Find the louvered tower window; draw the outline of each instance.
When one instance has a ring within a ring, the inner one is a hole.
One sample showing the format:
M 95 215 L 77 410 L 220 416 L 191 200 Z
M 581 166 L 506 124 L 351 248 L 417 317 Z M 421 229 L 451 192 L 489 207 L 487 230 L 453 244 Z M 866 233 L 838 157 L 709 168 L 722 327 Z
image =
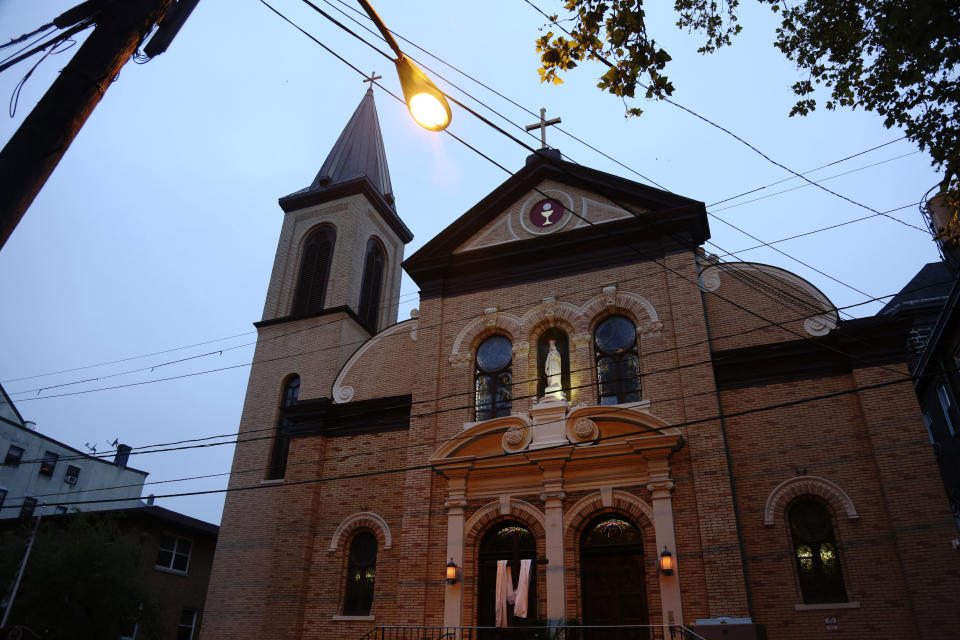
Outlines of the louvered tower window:
M 373 333 L 377 332 L 380 307 L 380 303 L 385 262 L 384 252 L 379 242 L 372 237 L 367 244 L 366 253 L 358 312 L 359 317 L 364 326 Z
M 294 299 L 292 315 L 304 315 L 320 312 L 324 307 L 325 294 L 330 273 L 330 269 L 335 239 L 335 232 L 331 226 L 320 226 L 309 234 L 304 245 L 298 281 Z

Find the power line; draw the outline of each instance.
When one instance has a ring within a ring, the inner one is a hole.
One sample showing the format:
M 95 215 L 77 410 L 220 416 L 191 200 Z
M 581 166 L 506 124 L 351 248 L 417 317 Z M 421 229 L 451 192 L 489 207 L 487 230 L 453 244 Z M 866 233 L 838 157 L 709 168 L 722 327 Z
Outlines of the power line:
M 881 382 L 769 405 L 675 423 L 663 428 L 647 427 L 640 431 L 629 432 L 597 438 L 594 442 L 644 434 L 650 432 L 661 432 L 665 429 L 676 429 L 698 425 L 722 419 L 729 419 L 844 396 L 849 394 L 875 390 L 912 381 L 912 377 L 908 376 Z M 245 486 L 157 495 L 153 498 L 159 499 L 265 489 L 276 487 L 287 487 L 308 484 L 316 484 L 422 470 L 432 470 L 436 468 L 432 463 L 373 471 L 278 483 L 249 485 Z M 133 498 L 125 497 L 75 501 L 60 501 L 49 506 L 63 506 L 85 504 L 98 504 L 127 501 Z M 480 461 L 521 456 L 526 455 L 526 451 L 512 453 L 494 454 L 486 456 L 476 456 L 473 460 Z M 543 451 L 568 447 L 582 448 L 569 442 L 540 448 L 537 451 Z M 619 407 L 611 412 L 628 410 Z M 8 505 L 14 508 L 22 505 Z
M 766 242 L 733 252 L 722 254 L 718 257 L 720 258 L 765 247 L 795 239 L 838 228 L 844 226 L 878 217 L 880 214 L 872 214 L 870 215 L 861 217 L 794 235 L 768 242 Z M 883 212 L 887 214 L 916 206 L 920 203 L 911 203 Z
M 727 134 L 753 151 L 769 162 L 787 171 L 796 177 L 834 196 L 879 215 L 885 216 L 899 223 L 926 233 L 926 230 L 883 213 L 869 206 L 852 199 L 811 180 L 802 174 L 775 160 L 755 146 L 730 130 L 689 108 L 663 95 L 661 100 L 682 110 Z M 572 37 L 569 31 L 545 13 L 530 0 L 523 0 L 529 5 L 568 35 Z M 592 51 L 596 58 L 609 68 L 613 69 L 617 67 L 598 52 Z M 641 82 L 636 83 L 643 88 L 649 90 L 648 86 Z
M 447 95 L 448 99 L 469 112 L 476 117 L 492 128 L 493 128 L 502 134 L 510 138 L 515 142 L 519 144 L 527 149 L 532 152 L 537 153 L 534 149 L 520 140 L 510 134 L 486 118 L 482 116 L 462 103 L 451 96 Z M 316 10 L 322 15 L 330 20 L 335 23 L 338 27 L 347 32 L 355 38 L 366 44 L 382 55 L 392 59 L 376 47 L 362 38 L 360 36 L 338 21 L 329 16 L 330 15 L 318 8 L 311 2 L 308 0 L 302 0 L 307 4 Z M 865 295 L 869 295 L 841 281 L 837 280 L 839 282 Z M 512 175 L 514 174 L 498 163 L 494 163 L 509 174 Z M 483 105 L 489 109 L 483 102 L 472 96 L 470 96 L 473 100 Z M 622 205 L 618 205 L 626 211 L 636 216 L 632 211 Z M 741 279 L 746 280 L 753 277 L 745 274 L 746 275 L 741 276 Z M 586 221 L 583 217 L 573 212 L 579 218 Z M 714 246 L 718 246 L 719 250 L 723 251 L 722 247 L 720 247 L 714 243 Z M 806 266 L 810 266 L 801 261 L 797 260 Z M 754 280 L 756 285 L 760 281 Z M 543 192 L 538 189 L 535 189 L 541 193 Z M 817 272 L 823 274 L 822 270 Z M 787 293 L 787 295 L 792 296 L 792 294 Z M 805 303 L 802 300 L 801 304 Z M 515 126 L 519 126 L 513 123 Z M 777 251 L 781 251 L 778 248 Z M 793 288 L 797 288 L 790 285 Z M 446 131 L 449 133 L 449 130 Z M 462 89 L 459 90 L 463 91 Z
M 54 375 L 75 371 L 118 363 L 131 360 L 143 358 L 184 349 L 199 346 L 246 335 L 252 334 L 257 332 L 248 332 L 236 335 L 203 342 L 192 345 L 165 350 L 139 356 L 135 356 L 97 364 L 84 366 L 75 368 L 52 372 L 44 374 L 39 374 L 4 380 L 3 383 L 7 383 L 40 377 L 44 377 Z M 510 102 L 514 105 L 528 113 L 535 116 L 535 114 L 530 110 L 516 102 L 465 72 L 447 62 L 411 41 L 398 34 L 395 34 L 400 38 L 412 46 L 438 60 L 442 63 L 464 76 L 500 97 Z M 95 381 L 102 379 L 116 377 L 130 373 L 136 373 L 175 363 L 180 361 L 175 360 L 154 365 L 140 369 L 132 370 L 132 371 L 100 376 L 84 380 L 75 381 L 70 383 L 51 385 L 43 387 L 42 390 L 46 390 L 88 382 Z M 905 136 L 873 147 L 868 149 L 831 162 L 810 170 L 804 173 L 810 173 L 829 166 L 835 165 L 858 156 L 863 155 L 869 152 L 894 143 L 905 138 Z M 640 174 L 628 166 L 605 154 L 599 150 L 573 135 L 565 131 L 564 132 L 565 134 L 595 151 L 600 153 L 609 159 L 615 162 L 619 165 L 643 178 L 648 181 L 662 188 L 663 187 L 647 177 Z M 774 248 L 774 250 L 780 252 L 785 256 L 809 268 L 818 273 L 839 283 L 840 284 L 860 293 L 865 295 L 869 295 L 862 291 L 821 271 L 802 261 L 797 259 L 791 255 Z M 738 198 L 738 197 L 764 189 L 770 186 L 794 179 L 793 177 L 789 177 L 764 186 L 755 188 L 717 202 L 709 206 L 714 206 L 723 202 Z M 778 242 L 782 242 L 784 240 L 775 241 L 772 243 L 764 243 L 757 238 L 717 216 L 712 212 L 707 212 L 711 215 L 715 217 L 722 222 L 758 241 L 762 243 L 760 246 L 767 246 L 773 248 L 771 245 Z M 329 5 L 369 32 L 375 35 L 378 35 L 367 27 L 348 15 L 341 9 L 335 6 L 328 0 L 323 0 Z M 201 357 L 222 354 L 222 350 L 213 351 L 193 357 Z M 343 0 L 336 0 L 351 9 L 356 13 L 360 15 L 364 15 L 362 12 L 344 3 Z M 721 252 L 721 255 L 725 256 L 734 255 L 739 252 L 733 252 L 723 253 L 723 249 L 715 244 Z M 495 111 L 492 111 L 496 114 L 510 123 L 509 119 Z M 400 294 L 399 298 L 401 298 L 407 295 L 415 295 L 417 292 L 411 292 L 406 294 Z M 32 390 L 18 391 L 13 393 L 25 393 L 29 391 L 37 391 L 37 389 Z M 874 214 L 874 216 L 870 216 L 858 219 L 859 220 L 865 220 L 880 214 Z M 856 170 L 861 170 L 881 163 L 876 163 Z M 826 230 L 836 227 L 827 227 L 816 231 Z M 232 347 L 229 349 L 236 349 L 246 345 L 247 344 L 236 347 Z M 524 128 L 511 122 L 513 124 L 522 130 Z M 306 3 L 318 10 L 312 3 Z M 757 247 L 752 247 L 741 251 L 750 250 Z M 475 100 L 469 93 L 463 92 Z M 327 16 L 329 15 L 321 11 L 323 15 Z M 836 176 L 832 176 L 829 178 L 824 178 L 824 180 L 829 179 Z M 341 27 L 348 31 L 350 30 L 347 29 L 341 25 Z M 451 84 L 456 87 L 454 83 L 447 81 Z M 444 77 L 437 74 L 440 78 Z M 799 237 L 799 236 L 794 236 L 790 238 Z M 804 236 L 809 234 L 800 234 Z M 37 30 L 36 34 L 41 30 Z M 785 191 L 777 193 L 785 193 Z M 882 213 L 890 213 L 889 211 Z M 246 343 L 249 344 L 256 344 L 254 343 Z M 365 43 L 367 41 L 361 40 Z M 846 174 L 838 174 L 842 175 Z
M 311 36 L 306 32 L 284 16 L 279 12 L 268 4 L 262 0 L 261 1 L 262 3 L 283 18 L 288 22 L 306 35 L 320 44 L 326 49 L 330 51 L 328 47 L 327 47 Z M 527 145 L 526 145 L 501 129 L 502 128 L 497 127 L 484 118 L 483 119 L 486 123 L 496 128 L 503 133 L 529 149 L 531 148 Z M 332 20 L 339 26 L 347 31 L 351 33 L 350 30 L 335 20 L 329 17 L 330 16 L 318 8 L 317 9 L 320 13 Z M 119 385 L 115 387 L 108 387 L 104 389 L 127 387 L 128 386 L 136 386 L 140 384 L 144 384 L 155 381 L 147 381 L 139 383 L 134 383 L 127 385 Z M 199 375 L 194 373 L 195 374 L 186 374 L 182 376 L 176 376 L 167 378 L 161 380 L 168 380 L 191 376 L 194 375 Z M 213 370 L 214 371 L 220 371 L 228 369 L 237 368 L 241 366 L 248 366 L 245 364 L 240 365 L 236 365 L 232 367 L 226 367 Z M 479 114 L 477 114 L 464 105 L 461 104 L 462 107 L 470 111 L 476 116 L 482 118 Z M 584 218 L 575 212 L 571 212 L 573 213 L 583 220 L 591 224 L 594 224 Z M 61 397 L 64 395 L 76 395 L 74 394 L 61 394 L 58 396 L 47 396 L 50 397 Z M 764 318 L 758 314 L 754 314 L 756 315 L 765 321 L 770 322 L 765 318 Z M 362 74 L 355 66 L 351 65 L 351 69 L 352 68 Z M 355 34 L 352 34 L 356 37 L 362 41 L 365 42 L 364 40 Z M 346 62 L 342 57 L 334 53 L 338 58 Z M 751 313 L 748 309 L 744 308 L 742 309 Z M 316 6 L 311 3 L 307 3 L 312 5 L 310 6 Z M 78 393 L 86 393 L 84 392 L 75 392 Z M 661 265 L 665 267 L 667 265 Z M 623 208 L 627 210 L 624 206 Z
M 884 147 L 893 144 L 906 138 L 905 135 L 895 139 L 853 154 L 849 155 L 837 160 L 821 165 L 813 169 L 803 172 L 804 176 L 822 169 L 835 165 Z M 775 185 L 794 180 L 794 175 L 774 182 L 742 192 L 736 195 L 728 197 L 708 205 L 708 207 L 712 207 L 770 187 Z
M 176 445 L 189 444 L 225 438 L 238 438 L 242 434 L 226 433 L 162 443 L 138 446 L 129 451 L 130 456 L 194 448 L 201 448 L 198 446 L 179 447 Z M 642 354 L 644 358 L 679 351 L 697 346 L 744 335 L 765 329 L 767 327 L 758 327 L 721 335 L 715 335 L 710 338 L 663 349 L 646 351 Z M 475 408 L 475 403 L 466 404 L 413 414 L 411 418 L 421 418 Z M 712 359 L 644 372 L 644 376 L 675 372 L 680 370 L 712 363 Z M 473 396 L 472 390 L 412 402 L 411 405 L 429 405 L 465 396 Z M 265 438 L 242 439 L 213 443 L 205 446 L 214 446 L 266 439 L 272 438 L 276 427 L 269 427 L 244 431 L 243 435 L 259 432 L 270 431 L 271 435 Z M 107 459 L 116 454 L 116 449 L 95 454 L 81 454 L 74 456 L 61 456 L 58 460 L 66 461 L 78 459 L 100 458 Z M 913 288 L 907 292 L 913 293 L 946 284 L 953 281 L 944 281 Z M 539 375 L 533 378 L 514 380 L 512 384 L 516 385 L 532 383 L 540 379 Z M 21 460 L 19 464 L 44 463 L 44 458 Z M 532 399 L 538 396 L 535 394 L 512 396 L 512 400 Z M 573 390 L 593 387 L 593 382 L 569 388 Z M 569 370 L 570 374 L 593 370 L 592 365 L 583 369 Z M 658 402 L 666 402 L 702 394 L 674 398 L 658 399 Z M 799 316 L 790 321 L 804 320 L 808 316 Z M 856 306 L 869 303 L 869 301 L 850 306 Z M 881 298 L 891 297 L 897 294 L 890 294 Z
M 920 154 L 919 149 L 877 162 L 830 176 L 818 179 L 819 182 L 830 180 L 884 164 L 913 155 Z M 723 207 L 714 211 L 722 211 L 762 200 L 810 186 L 809 184 L 803 184 L 794 187 L 748 200 Z M 873 215 L 886 215 L 886 212 L 877 212 Z M 902 222 L 898 219 L 894 218 L 896 220 Z

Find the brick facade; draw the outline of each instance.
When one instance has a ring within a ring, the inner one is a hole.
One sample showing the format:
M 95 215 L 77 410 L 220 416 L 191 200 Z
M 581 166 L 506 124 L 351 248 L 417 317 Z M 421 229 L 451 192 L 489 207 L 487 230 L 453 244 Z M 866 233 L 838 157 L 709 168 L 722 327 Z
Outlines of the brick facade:
M 960 588 L 957 557 L 948 545 L 953 525 L 904 363 L 905 327 L 883 321 L 839 323 L 832 305 L 813 286 L 790 273 L 761 265 L 721 265 L 676 238 L 703 239 L 702 206 L 586 170 L 567 182 L 534 162 L 404 263 L 424 291 L 417 316 L 370 339 L 348 310 L 271 323 L 288 315 L 297 241 L 319 221 L 337 221 L 338 234 L 360 247 L 373 234 L 392 246 L 384 291 L 396 296 L 400 240 L 365 207 L 360 195 L 286 215 L 244 408 L 231 482 L 226 504 L 202 636 L 205 640 L 248 637 L 357 639 L 376 625 L 477 625 L 479 571 L 479 546 L 486 532 L 507 520 L 525 526 L 536 539 L 536 594 L 529 617 L 540 620 L 585 619 L 579 542 L 587 525 L 606 513 L 628 520 L 641 531 L 649 623 L 683 625 L 718 616 L 753 619 L 773 640 L 835 637 L 823 620 L 834 617 L 842 638 L 940 638 L 960 624 L 951 596 Z M 832 520 L 848 601 L 823 604 L 803 603 L 787 516 L 791 501 L 806 495 L 826 506 Z M 599 407 L 592 331 L 609 315 L 625 315 L 636 327 L 643 402 Z M 474 423 L 474 353 L 491 334 L 505 335 L 513 344 L 511 416 Z M 293 372 L 301 376 L 300 402 L 322 407 L 324 418 L 292 440 L 284 479 L 264 481 L 283 382 Z M 359 530 L 371 530 L 378 540 L 374 600 L 368 616 L 342 615 L 350 542 Z M 549 327 L 569 335 L 569 398 L 559 409 L 537 396 L 537 339 Z M 538 188 L 585 215 L 553 235 L 510 232 L 538 199 Z M 384 398 L 410 398 L 409 420 L 400 428 L 350 435 L 349 410 Z M 357 299 L 358 264 L 336 258 L 328 308 Z M 607 227 L 644 247 L 617 261 L 589 244 Z M 583 266 L 550 243 L 569 242 L 559 236 L 584 237 Z M 678 566 L 672 577 L 659 573 L 660 551 L 670 550 Z M 694 211 L 662 231 L 658 211 Z M 446 585 L 443 571 L 452 557 L 460 569 L 458 583 Z M 623 199 L 640 217 L 611 214 Z M 556 261 L 556 269 L 538 270 L 537 259 Z M 500 255 L 502 275 L 491 274 Z M 526 278 L 516 270 L 532 264 Z

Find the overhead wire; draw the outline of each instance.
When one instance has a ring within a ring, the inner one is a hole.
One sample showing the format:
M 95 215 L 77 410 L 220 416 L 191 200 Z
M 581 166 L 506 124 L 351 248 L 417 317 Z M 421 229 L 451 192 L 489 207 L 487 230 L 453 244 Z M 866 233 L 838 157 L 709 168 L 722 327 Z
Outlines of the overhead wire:
M 357 67 L 352 67 L 360 73 L 363 73 L 359 71 L 360 70 L 355 68 Z M 268 5 L 267 5 L 268 7 L 270 6 Z M 271 7 L 270 7 L 271 9 L 273 8 Z M 264 4 L 266 4 L 265 2 Z M 283 17 L 282 15 L 281 17 Z M 294 26 L 296 26 L 295 24 Z M 461 106 L 463 106 L 462 104 Z M 275 10 L 274 9 L 274 11 L 275 11 Z M 308 35 L 309 35 L 309 34 L 308 33 Z M 335 55 L 335 54 L 334 53 L 334 55 Z M 338 55 L 338 57 L 339 57 L 339 56 Z M 352 66 L 352 65 L 351 64 L 351 66 Z
M 727 128 L 719 124 L 691 109 L 663 95 L 661 100 L 695 117 L 727 134 L 772 164 L 781 168 L 810 184 L 830 194 L 856 206 L 886 217 L 908 227 L 921 231 L 926 234 L 926 230 L 894 217 L 883 213 L 874 208 L 864 204 L 828 188 L 808 178 L 804 175 L 775 160 L 757 147 Z M 530 6 L 556 26 L 572 37 L 571 33 L 550 16 L 544 12 L 530 0 L 523 1 Z M 612 69 L 617 67 L 597 51 L 591 51 L 595 58 L 603 64 Z M 648 86 L 641 82 L 636 83 L 643 88 L 649 90 Z
M 199 447 L 195 446 L 180 447 L 176 445 L 189 444 L 227 438 L 239 438 L 231 441 L 213 443 L 209 446 L 238 443 L 272 438 L 277 427 L 273 426 L 257 429 L 249 429 L 239 433 L 226 433 L 132 447 L 127 453 L 131 455 L 140 455 L 186 449 Z M 761 326 L 703 339 L 677 346 L 643 351 L 643 357 L 647 358 L 688 349 L 760 331 L 767 327 Z M 431 398 L 411 401 L 411 409 L 416 405 L 433 405 L 444 401 L 473 396 L 474 390 L 457 392 Z M 472 400 L 469 404 L 457 405 L 416 413 L 411 412 L 411 418 L 416 419 L 429 417 L 446 413 L 471 409 L 476 406 Z M 711 359 L 643 372 L 645 376 L 676 372 L 684 369 L 713 363 Z M 81 460 L 93 458 L 107 459 L 118 453 L 119 449 L 90 454 L 80 453 L 74 456 L 60 456 L 57 461 Z M 947 284 L 953 281 L 941 281 L 915 287 L 901 293 L 913 293 Z M 240 435 L 269 431 L 271 435 L 266 438 L 239 439 Z M 533 378 L 513 380 L 514 385 L 527 384 L 540 381 L 539 375 Z M 20 460 L 17 464 L 43 464 L 46 458 Z M 511 396 L 512 400 L 535 399 L 537 394 Z M 581 369 L 569 370 L 569 374 L 593 371 L 592 365 Z M 570 390 L 593 387 L 593 381 L 582 385 L 570 386 Z M 689 396 L 681 396 L 676 398 L 658 399 L 658 402 L 668 402 Z M 791 318 L 792 322 L 806 319 L 806 315 Z M 867 305 L 870 301 L 857 303 L 851 306 Z M 880 299 L 891 297 L 898 294 L 891 294 Z
M 261 1 L 261 2 L 288 22 L 309 37 L 315 41 L 322 45 L 322 44 L 301 28 L 275 9 L 265 2 Z M 482 119 L 488 124 L 498 129 L 503 133 L 507 135 L 524 146 L 533 151 L 531 148 L 515 138 L 484 118 Z M 120 385 L 113 387 L 108 387 L 101 390 L 116 388 L 120 388 L 130 386 L 139 386 L 137 385 L 148 383 L 154 381 L 146 381 L 139 383 L 133 383 L 129 385 Z M 238 368 L 244 366 L 249 366 L 246 364 L 242 364 L 229 367 L 219 368 L 210 371 L 220 371 L 228 369 Z M 175 376 L 159 380 L 157 381 L 176 379 L 184 377 L 189 377 L 196 374 L 185 374 L 182 376 Z M 456 102 L 463 108 L 467 109 L 477 117 L 483 118 L 481 116 L 458 101 L 452 99 Z M 339 26 L 346 31 L 350 32 L 350 30 L 340 23 L 331 17 L 330 19 L 334 21 Z M 365 77 L 365 74 L 356 67 L 351 64 L 350 66 L 356 71 Z M 46 396 L 49 397 L 61 397 L 64 395 L 76 395 L 74 394 L 61 394 L 54 396 Z M 512 173 L 501 165 L 497 165 L 512 175 Z M 323 15 L 329 17 L 329 14 L 318 9 Z M 366 42 L 356 34 L 352 34 L 356 37 L 362 41 Z M 340 55 L 334 54 L 339 59 L 344 60 Z M 309 5 L 316 7 L 307 0 L 305 0 Z M 574 212 L 572 212 L 582 219 L 587 221 Z M 325 49 L 329 50 L 329 48 L 323 45 Z M 399 100 L 398 96 L 394 96 L 395 98 Z M 628 211 L 630 210 L 625 207 L 623 208 Z M 382 51 L 381 54 L 387 56 Z M 83 392 L 75 392 L 78 393 L 85 393 Z
M 358 40 L 366 44 L 385 57 L 392 60 L 391 56 L 385 53 L 381 50 L 367 41 L 331 16 L 326 12 L 319 8 L 309 0 L 303 0 L 301 1 L 313 8 L 322 15 L 336 24 L 341 29 L 345 31 Z M 524 144 L 493 123 L 451 96 L 446 96 L 458 105 L 472 113 L 476 117 L 481 118 L 487 125 L 499 130 L 499 132 L 510 137 L 515 141 L 526 147 L 529 150 L 535 152 L 529 145 Z M 808 263 L 801 261 L 786 254 L 779 249 L 774 250 L 780 252 L 801 264 L 808 267 L 821 274 L 826 276 L 851 289 L 861 294 L 869 296 L 870 295 L 840 280 L 828 275 L 821 271 L 811 267 Z M 462 92 L 469 96 L 471 99 L 489 109 L 502 118 L 507 119 L 495 111 L 484 103 L 461 88 L 454 84 L 453 86 L 457 88 Z M 753 278 L 754 286 L 770 288 L 769 286 L 762 283 L 749 274 L 740 274 L 741 279 L 747 280 Z M 801 291 L 791 283 L 786 283 L 786 285 L 793 288 L 797 292 Z M 501 165 L 495 163 L 499 167 L 508 173 L 512 175 L 510 171 Z M 523 127 L 511 122 L 512 125 L 523 130 Z M 376 33 L 369 29 L 366 30 L 380 38 Z M 722 253 L 723 249 L 714 243 L 713 243 Z M 755 240 L 760 240 L 755 236 L 751 236 Z M 787 292 L 788 297 L 793 295 Z M 803 300 L 799 302 L 803 305 Z M 629 210 L 623 207 L 625 210 Z
M 500 97 L 510 102 L 519 108 L 530 114 L 536 116 L 533 112 L 499 92 L 472 76 L 452 65 L 413 42 L 398 34 L 394 34 L 398 37 L 417 49 L 438 60 L 450 68 L 471 80 Z M 906 136 L 884 143 L 863 151 L 859 152 L 820 166 L 804 173 L 810 173 L 823 168 L 834 165 L 888 145 L 898 141 L 904 138 Z M 843 285 L 865 295 L 869 295 L 851 286 L 846 283 L 835 278 L 813 267 L 805 262 L 798 260 L 792 256 L 784 252 L 780 252 L 787 257 L 799 263 L 824 276 L 834 280 Z M 789 177 L 762 187 L 758 187 L 729 198 L 720 201 L 713 204 L 718 204 L 768 187 L 783 182 L 793 179 L 793 177 Z M 361 23 L 348 15 L 341 9 L 335 6 L 328 0 L 323 1 L 338 11 L 369 32 L 376 36 L 378 34 Z M 605 154 L 602 154 L 606 157 L 639 176 L 655 184 L 657 183 L 637 172 L 628 166 Z M 48 374 L 38 374 L 34 376 L 27 376 L 19 378 L 4 380 L 3 382 L 8 382 L 17 381 L 25 379 L 68 372 L 71 370 L 70 370 L 52 372 Z M 708 211 L 708 214 L 712 215 L 722 222 L 758 241 L 761 242 L 758 238 L 729 223 L 718 216 L 715 216 L 712 212 Z M 599 152 L 596 148 L 591 146 L 587 143 L 568 132 L 564 131 L 564 133 L 587 147 Z M 78 384 L 91 381 L 92 380 L 82 380 L 77 382 L 58 385 L 52 385 L 48 387 L 44 387 L 44 390 L 65 386 L 69 386 L 71 384 Z M 343 2 L 343 0 L 336 0 L 359 15 L 364 16 L 364 14 L 357 9 Z M 330 16 L 318 8 L 313 3 L 303 0 L 310 6 L 320 11 L 325 16 L 329 17 Z M 718 247 L 721 252 L 721 256 L 735 255 L 738 252 L 732 252 L 724 253 L 722 248 Z M 91 368 L 99 365 L 89 365 L 85 367 L 79 367 L 72 369 L 73 370 L 77 370 Z M 92 379 L 95 380 L 105 377 L 116 377 L 124 374 L 113 374 L 109 376 L 102 376 Z M 120 360 L 101 364 L 113 364 L 127 359 L 120 359 Z M 858 219 L 859 220 L 865 220 L 880 214 L 874 214 L 874 216 L 870 216 Z M 510 120 L 495 111 L 494 111 L 499 116 L 508 121 Z M 214 355 L 220 352 L 217 351 L 202 355 Z M 769 246 L 773 243 L 764 243 L 759 246 Z M 162 363 L 154 366 L 164 366 L 170 363 Z M 348 29 L 337 23 L 342 28 L 351 33 Z M 150 355 L 158 355 L 156 354 L 146 354 L 148 355 L 138 357 L 148 357 Z M 820 230 L 826 230 L 835 227 L 827 227 Z M 381 51 L 381 54 L 389 58 L 389 56 Z M 513 124 L 522 130 L 524 129 L 518 125 L 511 123 Z M 404 295 L 415 295 L 415 293 L 409 294 L 402 294 L 401 297 Z M 135 370 L 129 373 L 134 373 L 142 370 Z M 182 348 L 178 348 L 167 351 L 174 351 Z M 782 240 L 778 241 L 774 241 L 774 243 L 784 241 Z M 25 393 L 26 391 L 21 392 L 15 392 L 18 393 Z M 473 96 L 469 96 L 473 99 L 476 100 Z M 137 359 L 136 357 L 128 359 Z M 800 234 L 804 236 L 808 234 Z M 797 238 L 801 236 L 793 236 Z M 779 251 L 777 248 L 773 250 Z M 243 336 L 247 334 L 239 334 Z M 200 345 L 192 345 L 196 347 Z M 157 352 L 161 354 L 165 352 Z M 660 185 L 656 185 L 658 186 L 664 188 Z M 273 11 L 277 14 L 276 10 Z M 756 247 L 752 247 L 749 250 Z M 366 42 L 361 39 L 361 41 Z
M 745 409 L 720 415 L 712 415 L 672 424 L 662 428 L 646 426 L 641 430 L 597 437 L 592 443 L 661 431 L 665 429 L 678 429 L 707 423 L 722 419 L 729 419 L 831 399 L 857 393 L 882 389 L 898 384 L 908 383 L 914 379 L 910 376 L 902 376 L 889 380 L 816 395 L 794 400 L 783 401 L 778 403 Z M 226 488 L 174 493 L 154 496 L 155 499 L 162 499 L 266 489 L 333 482 L 415 471 L 435 470 L 439 466 L 429 463 L 373 471 L 271 483 L 259 483 L 254 485 L 227 487 Z M 125 497 L 85 500 L 58 501 L 47 506 L 61 506 L 126 502 L 136 498 Z M 526 451 L 504 453 L 473 457 L 474 462 L 522 456 L 526 455 Z M 550 445 L 539 448 L 538 452 L 569 447 L 582 448 L 582 445 L 573 445 L 566 443 Z M 610 412 L 625 411 L 630 408 L 612 407 Z M 11 504 L 14 508 L 21 505 Z

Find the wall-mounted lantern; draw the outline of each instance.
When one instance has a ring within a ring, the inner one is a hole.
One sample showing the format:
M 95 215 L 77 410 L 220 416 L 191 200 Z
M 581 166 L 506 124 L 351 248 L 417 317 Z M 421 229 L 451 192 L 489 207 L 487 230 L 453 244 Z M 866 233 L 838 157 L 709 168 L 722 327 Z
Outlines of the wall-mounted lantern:
M 446 567 L 446 583 L 449 585 L 454 585 L 457 581 L 457 566 L 451 557 L 449 562 Z
M 663 575 L 669 576 L 673 574 L 674 570 L 674 560 L 670 551 L 665 546 L 664 549 L 660 556 L 660 570 Z

